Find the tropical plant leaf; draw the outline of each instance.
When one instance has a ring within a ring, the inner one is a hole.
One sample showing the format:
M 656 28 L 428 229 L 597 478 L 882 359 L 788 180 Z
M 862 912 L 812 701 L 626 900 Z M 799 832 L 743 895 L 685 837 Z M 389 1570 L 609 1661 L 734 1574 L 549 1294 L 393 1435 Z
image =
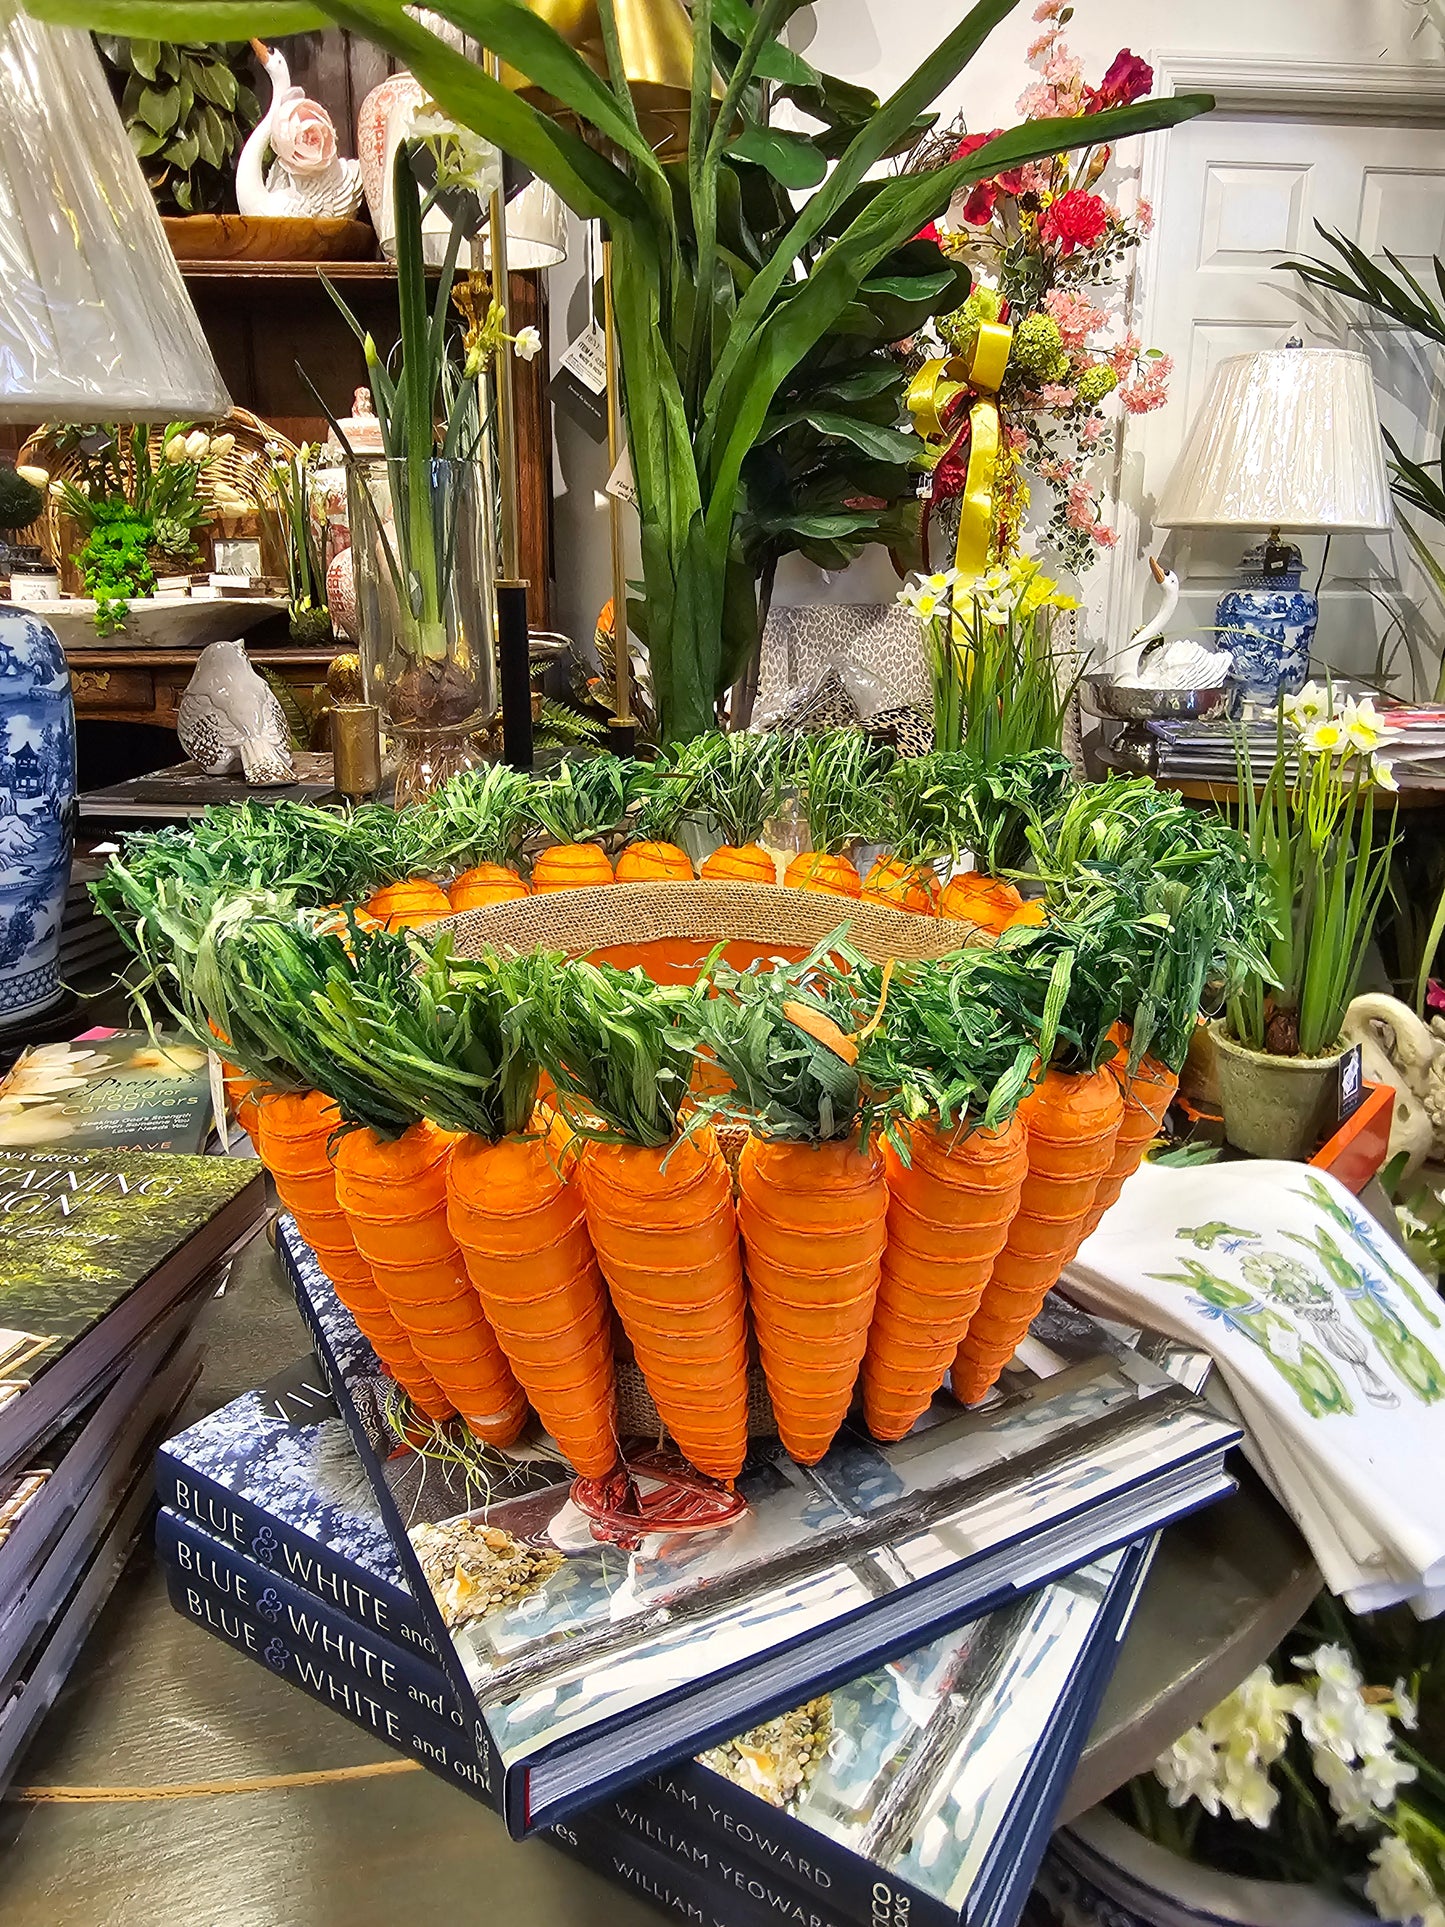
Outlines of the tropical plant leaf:
M 730 156 L 764 167 L 785 189 L 800 190 L 816 186 L 827 172 L 826 158 L 808 135 L 756 125 L 747 127 L 729 142 L 727 150 Z

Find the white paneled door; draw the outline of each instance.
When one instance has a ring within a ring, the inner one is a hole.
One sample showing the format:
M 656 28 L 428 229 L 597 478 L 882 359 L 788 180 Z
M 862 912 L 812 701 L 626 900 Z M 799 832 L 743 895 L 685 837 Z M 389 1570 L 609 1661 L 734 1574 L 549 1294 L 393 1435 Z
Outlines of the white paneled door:
M 1139 314 L 1143 339 L 1174 356 L 1176 370 L 1170 406 L 1132 427 L 1121 465 L 1121 544 L 1107 605 L 1097 615 L 1107 632 L 1125 628 L 1145 600 L 1142 572 L 1133 565 L 1140 545 L 1161 552 L 1184 584 L 1178 621 L 1202 634 L 1218 594 L 1237 573 L 1246 538 L 1152 530 L 1152 510 L 1216 364 L 1228 356 L 1282 344 L 1295 334 L 1308 343 L 1358 346 L 1372 357 L 1383 420 L 1411 454 L 1439 457 L 1445 356 L 1348 305 L 1323 300 L 1277 264 L 1300 254 L 1326 255 L 1314 223 L 1342 232 L 1376 254 L 1389 247 L 1434 288 L 1433 257 L 1445 250 L 1445 100 L 1438 118 L 1417 99 L 1409 111 L 1429 117 L 1400 124 L 1399 112 L 1382 105 L 1376 116 L 1357 98 L 1334 115 L 1322 85 L 1282 94 L 1278 111 L 1260 111 L 1252 89 L 1250 111 L 1222 109 L 1173 131 L 1155 164 L 1158 227 L 1140 279 Z M 1309 583 L 1323 572 L 1316 652 L 1321 667 L 1371 675 L 1384 650 L 1393 657 L 1396 683 L 1408 694 L 1409 660 L 1399 624 L 1432 684 L 1445 615 L 1398 529 L 1379 537 L 1345 536 L 1301 539 Z

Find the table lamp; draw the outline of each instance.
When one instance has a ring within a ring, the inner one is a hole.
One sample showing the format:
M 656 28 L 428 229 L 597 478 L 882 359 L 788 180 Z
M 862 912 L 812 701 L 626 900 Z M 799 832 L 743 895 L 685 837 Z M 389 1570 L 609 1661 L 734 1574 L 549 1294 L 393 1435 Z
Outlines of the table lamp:
M 1391 526 L 1391 500 L 1371 369 L 1364 354 L 1331 348 L 1292 345 L 1228 359 L 1218 367 L 1163 492 L 1156 521 L 1170 528 L 1255 530 L 1267 533 L 1260 566 L 1222 596 L 1217 606 L 1218 645 L 1231 651 L 1236 675 L 1250 700 L 1272 703 L 1302 687 L 1308 676 L 1311 646 L 1318 618 L 1318 598 L 1301 584 L 1301 552 L 1283 538 L 1290 533 L 1372 532 Z
M 197 420 L 223 416 L 231 406 L 89 37 L 85 32 L 44 27 L 0 0 L 0 399 L 0 423 Z M 69 879 L 75 787 L 75 729 L 67 662 L 53 630 L 30 609 L 0 603 L 0 1031 L 18 1030 L 64 1000 L 56 969 L 61 922 Z

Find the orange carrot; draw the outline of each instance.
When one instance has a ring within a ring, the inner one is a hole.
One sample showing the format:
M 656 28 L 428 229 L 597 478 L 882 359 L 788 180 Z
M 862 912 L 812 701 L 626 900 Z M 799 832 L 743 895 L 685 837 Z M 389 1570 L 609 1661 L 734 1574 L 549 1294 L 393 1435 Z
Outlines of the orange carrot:
M 704 860 L 699 873 L 705 881 L 741 881 L 773 884 L 777 883 L 777 868 L 775 858 L 757 842 L 740 845 L 722 845 Z
M 1028 1166 L 1025 1130 L 1017 1115 L 999 1130 L 978 1129 L 962 1137 L 919 1122 L 910 1128 L 910 1162 L 905 1164 L 891 1144 L 885 1150 L 889 1195 L 886 1250 L 862 1374 L 866 1419 L 873 1436 L 890 1442 L 906 1435 L 939 1388 L 975 1313 L 1015 1213 Z
M 897 857 L 880 857 L 872 865 L 862 885 L 862 900 L 907 910 L 916 914 L 931 916 L 937 913 L 939 887 L 936 875 L 929 865 L 908 863 Z
M 269 1093 L 259 1099 L 259 1153 L 300 1233 L 316 1255 L 318 1263 L 384 1365 L 422 1411 L 437 1420 L 449 1418 L 454 1408 L 415 1354 L 415 1350 L 376 1287 L 368 1262 L 358 1254 L 347 1220 L 337 1204 L 335 1175 L 329 1156 L 328 1144 L 340 1120 L 336 1105 L 320 1093 Z
M 618 1465 L 610 1311 L 585 1224 L 582 1197 L 558 1132 L 550 1142 L 542 1137 L 464 1135 L 454 1145 L 448 1169 L 448 1222 L 499 1343 L 545 1427 L 576 1471 L 587 1478 L 603 1478 Z
M 693 881 L 694 873 L 691 860 L 680 846 L 664 840 L 643 840 L 627 844 L 618 859 L 614 879 L 620 882 L 663 880 Z
M 964 1403 L 975 1403 L 993 1385 L 1059 1276 L 1088 1216 L 1100 1179 L 1110 1167 L 1124 1106 L 1116 1078 L 1106 1069 L 1076 1074 L 1050 1068 L 1018 1109 L 1027 1135 L 1028 1168 L 1018 1208 L 979 1305 L 956 1354 L 952 1374 L 953 1393 Z
M 531 885 L 534 895 L 559 890 L 610 884 L 615 880 L 612 866 L 605 852 L 595 843 L 554 844 L 541 852 L 533 863 Z
M 730 1176 L 712 1132 L 700 1131 L 664 1147 L 591 1141 L 581 1154 L 580 1181 L 592 1242 L 618 1314 L 660 1416 L 685 1457 L 703 1473 L 730 1482 L 740 1473 L 747 1449 L 747 1339 L 744 1289 Z
M 457 913 L 498 902 L 518 899 L 530 894 L 528 883 L 509 865 L 484 861 L 459 875 L 452 882 L 447 892 L 451 911 Z
M 866 1347 L 879 1281 L 888 1199 L 882 1156 L 850 1139 L 774 1140 L 751 1136 L 739 1164 L 739 1221 L 746 1247 L 749 1307 L 782 1444 L 802 1464 L 821 1460 L 847 1412 Z
M 943 889 L 937 911 L 939 915 L 971 923 L 993 934 L 999 934 L 1015 920 L 1024 907 L 1024 900 L 1013 884 L 973 870 L 956 876 Z
M 862 896 L 862 882 L 856 867 L 847 856 L 808 849 L 796 855 L 788 864 L 783 878 L 784 886 L 817 893 L 838 895 L 856 899 Z
M 362 1127 L 343 1134 L 334 1145 L 336 1196 L 361 1255 L 368 1261 L 377 1287 L 422 1361 L 476 1436 L 498 1446 L 512 1443 L 527 1425 L 527 1404 L 488 1322 L 447 1219 L 447 1171 L 453 1144 L 451 1135 L 422 1120 L 389 1141 Z
M 1110 1166 L 1100 1180 L 1090 1209 L 1074 1249 L 1093 1233 L 1104 1213 L 1117 1199 L 1125 1183 L 1141 1163 L 1148 1146 L 1157 1135 L 1178 1087 L 1178 1074 L 1158 1059 L 1145 1055 L 1131 1079 L 1128 1074 L 1128 1041 L 1120 1044 L 1109 1067 L 1123 1093 L 1124 1109 Z
M 434 882 L 426 878 L 414 877 L 385 886 L 370 897 L 365 906 L 367 914 L 377 919 L 384 929 L 391 930 L 430 923 L 452 915 L 452 906 L 445 892 Z

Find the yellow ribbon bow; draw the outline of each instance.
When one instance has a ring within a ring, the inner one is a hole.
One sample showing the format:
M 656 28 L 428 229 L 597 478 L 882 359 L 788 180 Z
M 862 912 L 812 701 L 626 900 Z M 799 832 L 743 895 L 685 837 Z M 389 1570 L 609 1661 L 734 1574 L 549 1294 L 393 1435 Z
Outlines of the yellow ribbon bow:
M 964 586 L 976 580 L 989 566 L 994 526 L 994 493 L 1001 439 L 1001 422 L 997 396 L 1007 365 L 1012 339 L 1012 327 L 1002 322 L 981 322 L 969 355 L 929 360 L 911 382 L 906 399 L 916 432 L 930 447 L 934 466 L 957 440 L 958 428 L 946 420 L 952 403 L 965 392 L 975 396 L 968 415 L 969 457 L 962 499 L 954 562 Z

